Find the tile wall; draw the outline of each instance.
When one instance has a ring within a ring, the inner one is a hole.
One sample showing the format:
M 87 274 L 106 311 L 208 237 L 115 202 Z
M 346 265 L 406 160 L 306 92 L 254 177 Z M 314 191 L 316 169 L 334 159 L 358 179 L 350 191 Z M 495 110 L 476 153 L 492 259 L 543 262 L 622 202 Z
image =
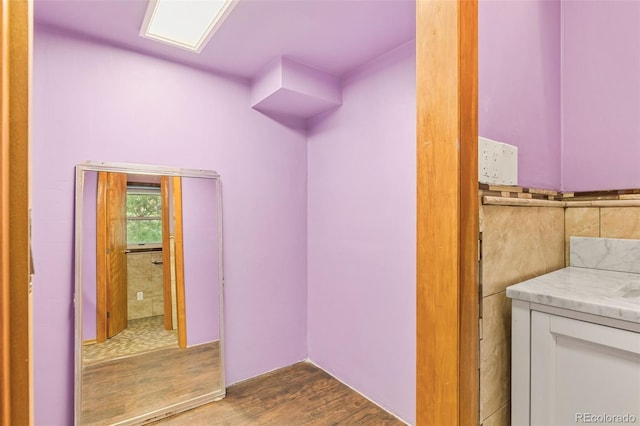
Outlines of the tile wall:
M 480 276 L 482 292 L 480 358 L 480 419 L 483 426 L 498 426 L 510 424 L 510 412 L 511 304 L 505 293 L 506 286 L 564 267 L 564 208 L 560 205 L 553 207 L 487 205 L 480 205 L 480 230 L 482 234 L 481 271 Z
M 569 205 L 566 210 L 566 226 L 565 230 L 566 252 L 566 265 L 570 263 L 569 242 L 569 236 L 635 239 L 640 239 L 640 206 L 625 206 L 609 207 L 605 206 L 587 207 L 572 207 Z
M 163 268 L 162 264 L 154 264 L 153 261 L 162 261 L 162 251 L 153 251 L 149 252 L 132 252 L 127 254 L 128 306 L 128 320 L 163 315 L 164 311 L 163 298 L 163 276 L 162 272 Z M 143 292 L 142 300 L 137 300 L 137 292 Z
M 564 267 L 570 263 L 569 238 L 573 236 L 640 239 L 640 190 L 615 191 L 592 193 L 561 194 L 554 191 L 538 190 L 515 187 L 481 186 L 480 229 L 482 236 L 480 276 L 481 294 L 480 389 L 480 418 L 482 426 L 501 426 L 510 424 L 510 366 L 511 304 L 505 293 L 506 286 Z

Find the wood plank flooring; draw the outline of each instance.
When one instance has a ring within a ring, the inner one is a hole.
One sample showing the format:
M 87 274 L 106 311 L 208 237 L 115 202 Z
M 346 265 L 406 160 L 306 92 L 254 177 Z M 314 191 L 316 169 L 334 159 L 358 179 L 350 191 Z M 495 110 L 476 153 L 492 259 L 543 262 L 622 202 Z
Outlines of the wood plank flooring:
M 158 421 L 153 425 L 174 426 L 224 426 L 267 425 L 287 426 L 316 425 L 404 425 L 404 423 L 357 393 L 309 362 L 302 362 L 228 387 L 225 399 Z
M 85 366 L 82 375 L 82 425 L 102 425 L 111 424 L 167 406 L 188 400 L 216 390 L 220 389 L 219 368 L 220 362 L 218 341 L 186 349 L 174 348 L 162 349 L 142 354 Z

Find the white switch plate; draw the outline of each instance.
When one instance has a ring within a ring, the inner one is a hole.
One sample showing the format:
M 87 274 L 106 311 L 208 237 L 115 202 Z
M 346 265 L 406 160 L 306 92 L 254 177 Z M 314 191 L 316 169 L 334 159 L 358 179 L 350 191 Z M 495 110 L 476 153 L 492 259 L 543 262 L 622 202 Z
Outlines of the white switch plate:
M 518 152 L 517 147 L 510 145 L 506 144 L 502 144 L 502 160 L 501 176 L 505 184 L 510 185 L 517 185 L 518 177 Z
M 517 178 L 518 162 L 517 147 L 482 137 L 478 137 L 478 180 L 482 183 L 508 185 L 517 185 Z
M 136 297 L 138 301 L 144 300 L 143 299 L 143 293 L 142 291 L 138 291 L 136 294 Z

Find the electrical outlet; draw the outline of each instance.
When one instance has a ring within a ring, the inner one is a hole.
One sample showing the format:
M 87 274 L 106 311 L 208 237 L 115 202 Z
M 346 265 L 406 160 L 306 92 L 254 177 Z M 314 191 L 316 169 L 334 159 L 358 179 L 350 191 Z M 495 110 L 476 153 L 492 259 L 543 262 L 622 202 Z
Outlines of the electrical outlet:
M 479 182 L 491 184 L 517 185 L 517 147 L 488 139 L 483 137 L 478 137 L 478 178 Z
M 490 177 L 490 173 L 489 168 L 490 168 L 491 146 L 489 140 L 481 137 L 479 137 L 478 141 L 478 145 L 479 163 L 478 161 L 479 181 L 482 182 L 488 182 Z
M 510 145 L 506 144 L 502 144 L 502 155 L 503 159 L 502 164 L 502 179 L 504 184 L 511 185 L 517 185 L 518 169 L 517 147 Z
M 144 300 L 143 299 L 143 293 L 142 291 L 138 291 L 136 294 L 136 297 L 138 301 Z

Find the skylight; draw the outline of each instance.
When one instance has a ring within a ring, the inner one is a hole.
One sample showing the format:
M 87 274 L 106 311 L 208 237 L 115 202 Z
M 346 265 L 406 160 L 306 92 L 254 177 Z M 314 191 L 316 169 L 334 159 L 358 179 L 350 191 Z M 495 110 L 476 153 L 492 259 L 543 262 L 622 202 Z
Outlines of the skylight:
M 149 38 L 196 52 L 200 52 L 231 11 L 237 0 L 150 0 L 141 31 L 141 36 Z

